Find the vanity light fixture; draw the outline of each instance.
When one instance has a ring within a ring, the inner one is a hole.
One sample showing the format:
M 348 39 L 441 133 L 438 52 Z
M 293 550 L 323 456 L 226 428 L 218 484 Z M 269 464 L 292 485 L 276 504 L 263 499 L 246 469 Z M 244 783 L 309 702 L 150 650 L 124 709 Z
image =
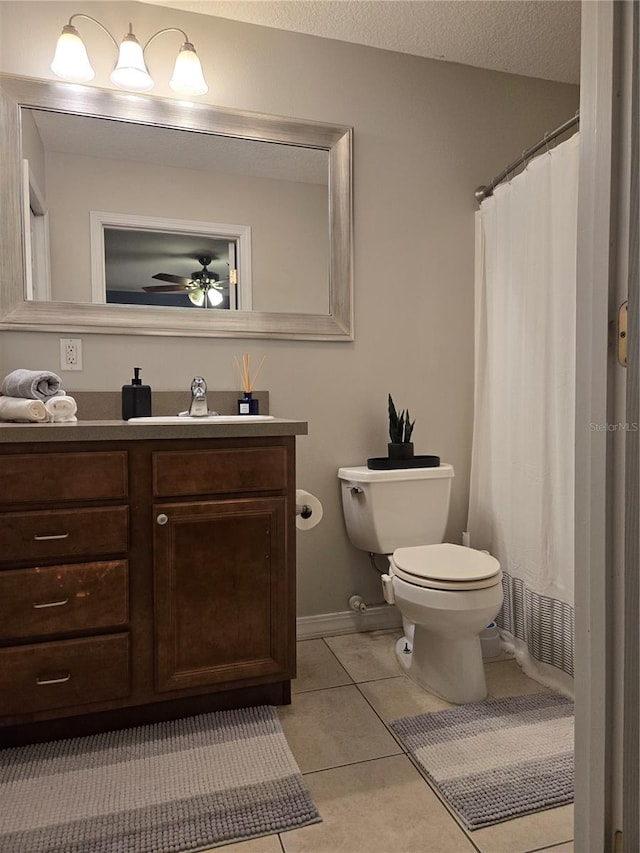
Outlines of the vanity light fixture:
M 147 92 L 153 88 L 154 82 L 147 68 L 144 56 L 147 46 L 160 35 L 167 32 L 179 32 L 184 39 L 176 58 L 169 86 L 179 95 L 194 96 L 205 94 L 208 90 L 200 62 L 193 45 L 184 31 L 174 27 L 164 28 L 153 34 L 142 47 L 132 30 L 132 24 L 119 46 L 116 40 L 107 28 L 96 19 L 81 13 L 71 16 L 59 37 L 51 69 L 58 77 L 76 83 L 86 83 L 95 77 L 85 46 L 73 21 L 77 18 L 84 18 L 98 25 L 110 38 L 118 52 L 118 60 L 110 76 L 111 81 L 118 87 L 132 91 Z

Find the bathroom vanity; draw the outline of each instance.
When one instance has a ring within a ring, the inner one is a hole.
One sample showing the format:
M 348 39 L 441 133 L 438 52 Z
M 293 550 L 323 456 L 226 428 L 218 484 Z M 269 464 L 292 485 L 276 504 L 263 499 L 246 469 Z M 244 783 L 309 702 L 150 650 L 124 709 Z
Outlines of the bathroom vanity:
M 161 720 L 209 710 L 261 703 L 281 704 L 290 702 L 290 680 L 295 674 L 295 435 L 307 433 L 305 422 L 278 420 L 259 423 L 152 425 L 84 421 L 73 425 L 0 425 L 0 745 L 10 745 Z

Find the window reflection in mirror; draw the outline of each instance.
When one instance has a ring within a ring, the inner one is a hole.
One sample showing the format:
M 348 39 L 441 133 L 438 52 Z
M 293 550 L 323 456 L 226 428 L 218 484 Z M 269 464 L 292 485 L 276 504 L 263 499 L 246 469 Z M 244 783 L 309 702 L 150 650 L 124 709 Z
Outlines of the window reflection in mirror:
M 251 311 L 253 306 L 251 264 L 251 230 L 250 226 L 135 216 L 90 210 L 90 244 L 93 302 L 126 305 L 156 306 Z
M 240 310 L 237 290 L 236 240 L 213 235 L 200 237 L 177 232 L 161 232 L 128 228 L 103 227 L 106 302 L 113 304 L 129 304 L 224 310 Z

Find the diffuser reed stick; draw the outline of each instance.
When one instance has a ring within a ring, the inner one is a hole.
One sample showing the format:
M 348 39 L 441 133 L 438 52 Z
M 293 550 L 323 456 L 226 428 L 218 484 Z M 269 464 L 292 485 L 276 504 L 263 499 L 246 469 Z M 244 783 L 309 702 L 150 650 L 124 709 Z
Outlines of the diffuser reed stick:
M 252 378 L 251 375 L 251 357 L 249 353 L 245 353 L 242 357 L 242 364 L 237 356 L 234 356 L 234 361 L 240 380 L 244 394 L 252 392 L 265 360 L 265 356 L 263 356 Z

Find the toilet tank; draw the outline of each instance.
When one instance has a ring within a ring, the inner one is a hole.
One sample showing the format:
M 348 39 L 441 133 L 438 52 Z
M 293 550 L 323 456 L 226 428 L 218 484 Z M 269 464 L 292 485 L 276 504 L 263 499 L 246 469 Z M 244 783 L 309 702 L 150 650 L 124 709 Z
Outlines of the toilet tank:
M 342 505 L 348 535 L 354 546 L 365 551 L 381 554 L 391 554 L 396 548 L 441 543 L 444 536 L 448 517 L 453 467 L 443 462 L 439 467 L 383 470 L 371 470 L 365 466 L 339 468 L 338 475 L 341 482 Z

